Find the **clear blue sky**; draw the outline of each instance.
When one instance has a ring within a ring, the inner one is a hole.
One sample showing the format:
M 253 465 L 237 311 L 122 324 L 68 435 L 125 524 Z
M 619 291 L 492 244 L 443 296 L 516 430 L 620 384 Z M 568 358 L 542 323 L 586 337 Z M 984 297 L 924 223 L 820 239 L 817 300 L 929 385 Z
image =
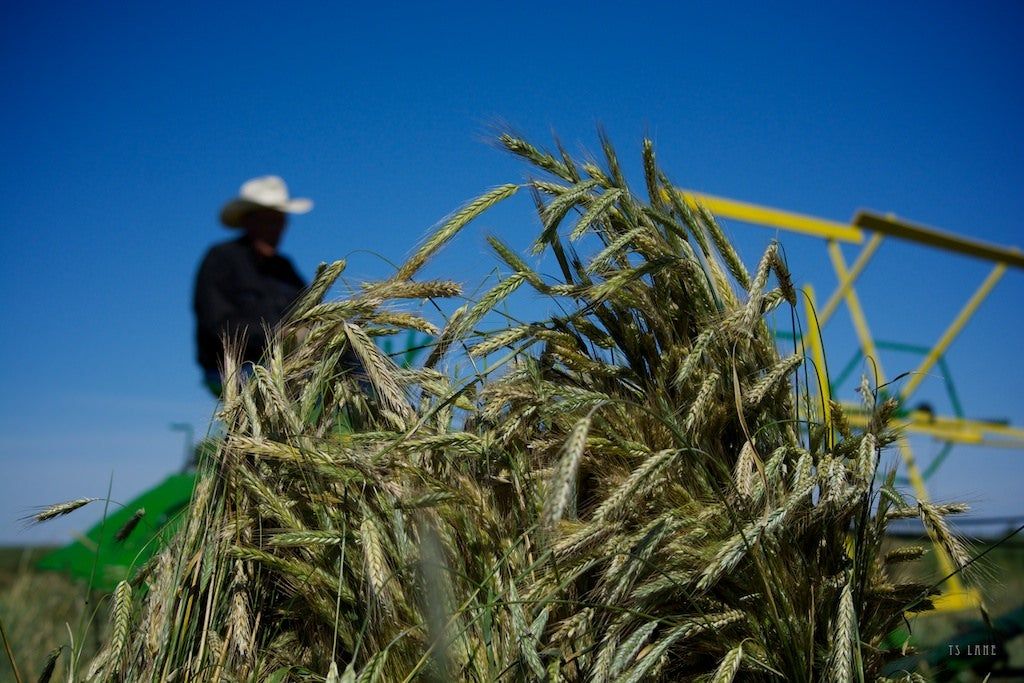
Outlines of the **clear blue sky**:
M 185 420 L 203 432 L 214 407 L 201 388 L 193 357 L 190 291 L 197 262 L 206 246 L 230 235 L 216 223 L 216 212 L 246 178 L 267 173 L 284 175 L 295 193 L 316 200 L 314 212 L 295 221 L 283 247 L 308 278 L 318 262 L 350 255 L 352 277 L 382 276 L 387 268 L 369 250 L 399 261 L 441 216 L 489 186 L 523 178 L 523 167 L 484 142 L 492 125 L 503 121 L 544 144 L 554 130 L 570 148 L 595 147 L 595 125 L 603 123 L 634 171 L 642 135 L 654 137 L 661 161 L 679 185 L 842 221 L 863 205 L 998 243 L 1024 245 L 1024 71 L 1021 3 L 928 3 L 849 3 L 832 8 L 756 3 L 715 10 L 675 3 L 506 3 L 300 4 L 252 3 L 7 3 L 0 12 L 0 193 L 4 244 L 0 284 L 5 332 L 0 337 L 0 543 L 59 540 L 93 519 L 88 510 L 52 526 L 22 533 L 16 520 L 28 507 L 80 496 L 104 495 L 112 471 L 115 497 L 125 499 L 156 482 L 181 462 L 181 437 L 167 426 Z M 986 271 L 973 261 L 887 245 L 863 285 L 872 325 L 879 337 L 929 344 Z M 1024 423 L 1021 307 L 1024 272 L 1010 272 L 949 356 L 969 412 Z M 1023 452 L 962 449 L 934 482 L 937 497 L 969 500 L 982 515 L 1022 513 Z M 521 246 L 536 232 L 526 198 L 471 227 L 438 263 L 473 285 L 487 273 L 484 235 L 492 231 Z M 798 280 L 833 285 L 820 243 L 786 237 L 787 253 Z M 773 235 L 764 229 L 728 225 L 747 259 L 754 260 Z M 851 329 L 842 313 L 826 335 L 836 364 L 853 350 Z M 885 362 L 890 373 L 911 369 L 917 359 L 893 356 Z M 917 449 L 925 461 L 938 447 L 922 440 Z

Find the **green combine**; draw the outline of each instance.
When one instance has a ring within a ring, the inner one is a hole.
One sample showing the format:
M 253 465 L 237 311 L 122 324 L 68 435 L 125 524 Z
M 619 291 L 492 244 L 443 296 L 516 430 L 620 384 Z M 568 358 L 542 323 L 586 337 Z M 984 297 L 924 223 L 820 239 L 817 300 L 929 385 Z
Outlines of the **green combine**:
M 36 565 L 38 569 L 59 571 L 90 583 L 92 588 L 104 591 L 112 591 L 118 582 L 129 577 L 176 531 L 179 518 L 190 501 L 196 476 L 190 472 L 171 475 L 158 485 L 147 491 L 120 508 L 110 509 L 104 519 L 71 543 L 44 556 Z M 140 509 L 146 512 L 126 535 L 129 523 Z

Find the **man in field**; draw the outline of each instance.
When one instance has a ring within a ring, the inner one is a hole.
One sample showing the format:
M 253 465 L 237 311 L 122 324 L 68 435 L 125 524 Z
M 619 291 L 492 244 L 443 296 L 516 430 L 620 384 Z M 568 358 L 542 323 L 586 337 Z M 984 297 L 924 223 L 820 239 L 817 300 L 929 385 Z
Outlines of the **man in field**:
M 196 318 L 197 360 L 203 371 L 205 385 L 218 396 L 222 383 L 220 368 L 224 350 L 223 339 L 242 339 L 242 361 L 259 362 L 267 343 L 265 329 L 277 324 L 306 285 L 289 259 L 279 253 L 278 248 L 287 224 L 289 214 L 304 214 L 313 207 L 309 199 L 289 198 L 287 187 L 281 177 L 265 176 L 252 179 L 243 184 L 238 197 L 227 203 L 220 212 L 220 220 L 225 227 L 242 230 L 240 237 L 212 246 L 204 256 L 195 281 L 193 305 Z

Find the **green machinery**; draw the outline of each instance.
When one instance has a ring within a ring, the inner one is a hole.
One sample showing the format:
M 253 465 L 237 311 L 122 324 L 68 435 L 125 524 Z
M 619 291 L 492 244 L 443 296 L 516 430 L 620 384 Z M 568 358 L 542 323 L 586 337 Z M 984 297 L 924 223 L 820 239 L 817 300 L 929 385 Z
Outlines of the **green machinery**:
M 191 497 L 195 479 L 194 473 L 173 474 L 155 487 L 145 492 L 121 508 L 109 508 L 103 520 L 71 543 L 44 556 L 36 565 L 39 569 L 60 571 L 90 582 L 92 588 L 105 591 L 113 590 L 117 583 L 131 575 L 133 571 L 143 564 L 177 528 L 177 524 Z M 115 538 L 139 510 L 146 511 L 133 530 L 121 540 Z

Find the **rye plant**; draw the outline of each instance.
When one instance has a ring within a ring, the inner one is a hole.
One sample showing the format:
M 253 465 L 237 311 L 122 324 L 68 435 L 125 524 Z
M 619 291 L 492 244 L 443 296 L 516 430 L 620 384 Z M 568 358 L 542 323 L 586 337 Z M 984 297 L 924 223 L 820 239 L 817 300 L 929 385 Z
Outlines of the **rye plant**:
M 916 514 L 952 551 L 958 548 L 942 516 L 960 509 L 910 502 L 879 469 L 881 451 L 896 438 L 888 424 L 895 407 L 865 381 L 861 395 L 872 418 L 865 432 L 851 432 L 836 404 L 826 425 L 799 346 L 780 354 L 766 319 L 791 320 L 800 295 L 776 244 L 749 270 L 712 216 L 674 191 L 646 140 L 642 148 L 643 193 L 630 190 L 611 145 L 602 139 L 602 161 L 577 161 L 560 148 L 548 153 L 510 134 L 499 143 L 528 164 L 535 178 L 491 190 L 452 214 L 390 278 L 329 297 L 346 264 L 325 265 L 275 336 L 263 364 L 241 374 L 234 355 L 225 357 L 225 389 L 218 416 L 227 434 L 214 455 L 201 463 L 194 501 L 177 537 L 112 598 L 112 634 L 98 658 L 77 668 L 81 681 L 602 681 L 712 680 L 871 681 L 893 655 L 884 638 L 909 612 L 929 609 L 933 587 L 896 582 L 893 565 L 918 559 L 920 549 L 886 554 L 882 544 L 890 518 Z M 422 266 L 474 218 L 515 195 L 532 197 L 541 223 L 531 252 L 548 257 L 553 273 L 540 272 L 497 238 L 488 239 L 505 274 L 486 293 L 464 304 L 459 282 L 420 278 Z M 435 340 L 422 365 L 399 368 L 374 340 L 401 330 L 425 332 Z M 529 295 L 540 315 L 525 319 L 502 315 L 506 302 Z M 449 311 L 442 325 L 432 323 L 434 309 Z

